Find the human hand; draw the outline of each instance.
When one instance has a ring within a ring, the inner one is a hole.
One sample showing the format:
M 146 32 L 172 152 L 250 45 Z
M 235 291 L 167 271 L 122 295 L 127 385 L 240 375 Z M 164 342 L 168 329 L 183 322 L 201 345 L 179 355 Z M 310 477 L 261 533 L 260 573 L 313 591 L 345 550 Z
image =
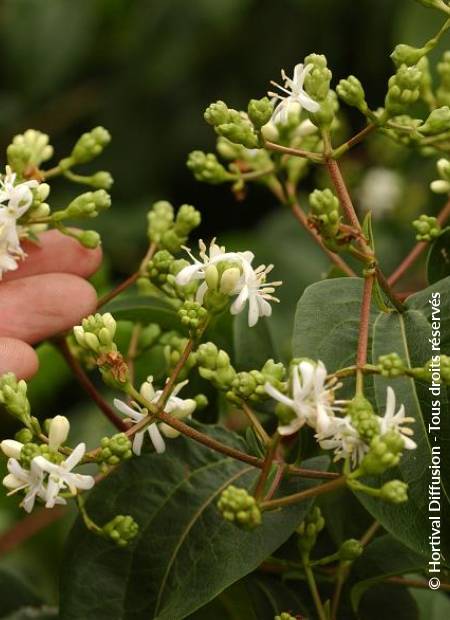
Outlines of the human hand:
M 84 248 L 74 239 L 53 230 L 40 234 L 39 245 L 25 241 L 22 246 L 28 256 L 20 265 L 17 271 L 8 272 L 0 283 L 0 375 L 7 372 L 13 372 L 20 378 L 29 378 L 38 370 L 38 358 L 31 345 L 69 328 L 78 323 L 81 318 L 95 311 L 97 300 L 95 290 L 85 279 L 97 270 L 101 261 L 101 249 L 91 250 Z

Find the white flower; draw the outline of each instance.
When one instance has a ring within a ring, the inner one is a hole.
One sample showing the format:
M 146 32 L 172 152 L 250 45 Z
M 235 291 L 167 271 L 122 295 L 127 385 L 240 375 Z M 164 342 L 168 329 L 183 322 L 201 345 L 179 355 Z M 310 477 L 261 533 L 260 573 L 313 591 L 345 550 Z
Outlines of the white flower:
M 411 435 L 413 435 L 413 430 L 407 426 L 402 425 L 415 422 L 414 418 L 405 416 L 405 406 L 402 404 L 397 412 L 395 412 L 396 406 L 396 399 L 394 390 L 389 385 L 387 388 L 387 393 L 386 408 L 384 416 L 379 418 L 380 424 L 380 433 L 382 435 L 390 431 L 395 431 L 401 434 L 403 438 L 405 448 L 411 450 L 416 448 L 417 444 L 411 439 Z
M 19 229 L 17 223 L 18 219 L 23 216 L 32 204 L 33 198 L 32 189 L 38 186 L 38 182 L 34 180 L 16 184 L 16 174 L 11 172 L 11 168 L 7 167 L 5 176 L 0 181 L 0 279 L 4 272 L 17 269 L 17 260 L 25 257 L 25 254 L 20 245 L 19 234 Z
M 21 491 L 27 491 L 21 505 L 28 514 L 32 511 L 37 497 L 45 499 L 46 489 L 44 485 L 44 473 L 34 458 L 29 470 L 22 467 L 18 461 L 14 458 L 9 458 L 7 465 L 9 473 L 3 480 L 3 485 L 10 490 L 8 496 Z
M 355 468 L 362 460 L 364 456 L 368 451 L 369 447 L 360 437 L 358 432 L 352 425 L 350 415 L 343 418 L 337 417 L 331 418 L 328 427 L 315 435 L 321 447 L 326 450 L 334 450 L 335 456 L 335 460 L 350 458 Z
M 266 283 L 266 276 L 273 269 L 272 265 L 266 267 L 262 265 L 255 269 L 251 264 L 255 256 L 251 251 L 237 252 L 226 252 L 225 248 L 217 245 L 214 238 L 210 245 L 208 255 L 204 241 L 199 241 L 201 261 L 194 257 L 189 249 L 185 248 L 195 263 L 182 269 L 175 278 L 178 285 L 185 285 L 197 280 L 202 281 L 196 293 L 196 301 L 202 305 L 206 293 L 211 283 L 218 284 L 218 272 L 216 266 L 220 263 L 225 261 L 233 263 L 237 266 L 226 269 L 223 275 L 223 279 L 220 283 L 220 292 L 237 297 L 230 309 L 232 314 L 237 314 L 243 311 L 248 301 L 249 306 L 248 323 L 250 327 L 254 326 L 260 317 L 271 315 L 272 310 L 268 300 L 277 302 L 279 300 L 272 296 L 275 286 L 279 286 L 281 282 Z M 240 276 L 236 271 L 240 270 Z
M 23 447 L 23 443 L 10 439 L 6 439 L 8 440 L 3 440 L 0 444 L 1 449 L 6 456 L 16 459 L 20 458 L 21 451 Z
M 73 495 L 77 495 L 78 489 L 85 490 L 89 490 L 94 486 L 95 482 L 94 478 L 90 475 L 85 475 L 71 472 L 82 460 L 86 451 L 86 447 L 84 443 L 80 443 L 66 459 L 60 464 L 52 463 L 42 456 L 35 457 L 32 462 L 32 466 L 38 467 L 41 471 L 48 474 L 47 486 L 45 490 L 43 498 L 47 508 L 52 508 L 56 503 L 65 504 L 66 502 L 64 498 L 59 497 L 60 492 L 66 489 Z
M 382 167 L 376 167 L 368 171 L 363 180 L 359 189 L 358 194 L 361 206 L 365 211 L 371 211 L 374 217 L 381 217 L 386 213 L 393 210 L 399 203 L 402 197 L 404 190 L 404 184 L 402 178 L 398 173 Z
M 292 396 L 287 396 L 276 389 L 269 383 L 265 383 L 265 390 L 273 398 L 293 410 L 297 416 L 287 425 L 279 426 L 278 431 L 281 435 L 288 435 L 296 433 L 305 423 L 314 428 L 320 433 L 326 431 L 334 417 L 334 412 L 339 410 L 334 401 L 334 392 L 339 386 L 335 381 L 327 382 L 327 369 L 321 361 L 316 364 L 305 359 L 292 369 L 290 391 Z
M 249 264 L 243 263 L 243 274 L 232 293 L 238 295 L 236 299 L 231 306 L 230 311 L 233 314 L 237 314 L 244 310 L 247 300 L 249 305 L 248 318 L 248 323 L 249 327 L 253 327 L 258 321 L 260 317 L 271 316 L 272 312 L 272 308 L 268 301 L 278 302 L 278 299 L 271 294 L 275 291 L 275 287 L 281 285 L 281 282 L 266 282 L 266 276 L 273 268 L 273 264 L 266 267 L 262 265 L 255 270 Z
M 306 75 L 311 69 L 313 65 L 309 64 L 305 67 L 302 63 L 295 65 L 293 78 L 289 78 L 283 69 L 281 73 L 284 83 L 284 87 L 271 80 L 271 84 L 277 87 L 283 94 L 268 92 L 269 96 L 276 98 L 280 101 L 274 110 L 271 121 L 276 122 L 286 122 L 289 111 L 293 108 L 293 104 L 301 109 L 303 108 L 310 112 L 315 113 L 320 109 L 320 105 L 309 96 L 305 91 L 303 86 Z
M 56 416 L 50 421 L 48 435 L 48 440 L 49 448 L 54 451 L 57 451 L 61 445 L 65 443 L 69 434 L 70 428 L 70 423 L 68 419 L 64 416 Z
M 164 453 L 166 446 L 160 431 L 167 437 L 174 438 L 180 433 L 165 423 L 154 422 L 142 431 L 135 434 L 133 442 L 133 450 L 136 455 L 140 455 L 146 431 L 157 453 Z M 163 410 L 177 418 L 190 418 L 196 406 L 195 400 L 191 399 L 182 399 L 177 396 L 178 392 L 188 383 L 185 381 L 176 386 L 167 400 Z M 144 408 L 140 408 L 137 403 L 132 403 L 133 407 L 118 399 L 114 399 L 114 403 L 115 407 L 135 423 L 139 422 L 148 416 L 148 410 Z M 142 384 L 140 391 L 143 397 L 148 401 L 155 404 L 159 401 L 163 391 L 159 390 L 155 391 L 153 385 L 153 377 L 150 376 L 144 384 Z

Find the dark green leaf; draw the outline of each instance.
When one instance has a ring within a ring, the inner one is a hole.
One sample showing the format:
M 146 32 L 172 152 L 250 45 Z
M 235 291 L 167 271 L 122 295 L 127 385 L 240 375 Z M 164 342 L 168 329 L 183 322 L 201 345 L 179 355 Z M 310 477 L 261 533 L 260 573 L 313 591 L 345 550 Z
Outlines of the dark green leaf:
M 177 620 L 185 617 L 212 599 L 221 591 L 253 570 L 288 538 L 311 505 L 309 501 L 265 515 L 263 525 L 252 532 L 243 531 L 225 521 L 215 507 L 220 492 L 230 484 L 252 488 L 259 472 L 247 465 L 223 456 L 193 441 L 181 437 L 172 442 L 165 455 L 145 454 L 127 463 L 95 489 L 88 503 L 88 510 L 99 523 L 105 522 L 116 514 L 131 514 L 141 526 L 141 533 L 136 543 L 125 549 L 118 549 L 88 533 L 81 523 L 77 523 L 70 538 L 64 563 L 61 592 L 61 620 L 92 618 L 99 620 L 146 620 L 151 617 L 160 620 Z M 235 435 L 220 428 L 206 427 L 208 433 L 225 443 L 244 449 L 246 444 Z M 293 479 L 284 485 L 283 492 L 288 493 L 311 486 L 311 481 Z M 328 460 L 322 458 L 309 461 L 309 466 L 323 468 Z
M 27 584 L 26 584 L 15 574 L 4 569 L 0 569 L 0 618 L 6 617 L 16 611 L 20 608 L 26 606 L 36 606 L 42 603 L 40 600 Z
M 278 357 L 275 352 L 274 345 L 270 331 L 268 322 L 266 318 L 261 318 L 256 325 L 250 328 L 247 321 L 247 314 L 241 313 L 235 317 L 233 334 L 235 361 L 236 366 L 238 370 L 245 370 L 260 369 L 269 358 L 277 360 Z
M 388 577 L 422 570 L 427 561 L 426 558 L 411 551 L 392 536 L 388 534 L 374 540 L 365 548 L 364 552 L 353 565 L 352 576 L 357 582 L 352 589 L 351 597 L 353 609 L 357 610 L 363 595 L 367 590 Z
M 450 230 L 449 229 L 433 242 L 430 248 L 427 259 L 427 272 L 428 282 L 431 284 L 450 276 Z

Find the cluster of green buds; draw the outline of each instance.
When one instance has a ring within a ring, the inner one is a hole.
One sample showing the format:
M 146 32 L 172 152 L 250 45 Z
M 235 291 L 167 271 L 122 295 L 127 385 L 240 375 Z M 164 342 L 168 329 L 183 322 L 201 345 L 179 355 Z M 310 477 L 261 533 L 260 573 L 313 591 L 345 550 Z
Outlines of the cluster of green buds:
M 279 615 L 274 616 L 274 620 L 297 620 L 298 616 L 293 616 L 288 612 L 283 612 Z
M 378 360 L 377 367 L 380 373 L 384 377 L 397 377 L 405 374 L 406 366 L 404 362 L 401 358 L 397 353 L 394 352 L 386 355 L 379 356 Z
M 421 70 L 416 66 L 411 67 L 404 64 L 398 68 L 396 73 L 389 79 L 388 86 L 388 90 L 385 101 L 386 112 L 391 116 L 396 116 L 402 114 L 407 111 L 408 107 L 418 101 L 420 97 L 423 77 Z
M 162 334 L 159 340 L 159 344 L 162 345 L 165 359 L 168 367 L 169 372 L 177 365 L 188 343 L 188 338 L 173 330 L 171 330 Z M 193 351 L 188 357 L 179 376 L 180 380 L 184 380 L 188 376 L 192 369 L 196 366 L 198 357 L 198 351 Z
M 378 436 L 380 432 L 378 417 L 375 413 L 371 404 L 363 395 L 356 395 L 350 402 L 347 407 L 347 415 L 350 416 L 352 425 L 356 430 L 365 443 L 370 444 L 374 438 Z
M 49 143 L 49 135 L 33 129 L 28 129 L 23 134 L 19 134 L 14 137 L 12 142 L 7 148 L 7 155 L 8 163 L 15 172 L 22 178 L 27 177 L 40 167 L 42 163 L 50 159 L 53 154 L 53 148 Z
M 23 380 L 17 380 L 16 376 L 12 373 L 6 373 L 0 377 L 0 406 L 2 406 L 13 416 L 20 420 L 25 426 L 30 427 L 31 425 L 30 404 L 27 397 L 27 383 Z
M 256 129 L 248 114 L 244 112 L 240 112 L 228 107 L 226 103 L 222 101 L 218 101 L 209 105 L 204 114 L 204 117 L 207 123 L 214 127 L 217 134 L 226 138 L 233 143 L 238 144 L 250 149 L 257 148 L 260 146 L 260 140 Z
M 125 433 L 119 433 L 109 437 L 103 437 L 100 442 L 100 448 L 97 457 L 97 462 L 100 463 L 100 467 L 101 471 L 106 472 L 112 467 L 117 466 L 122 461 L 129 460 L 132 456 L 132 443 Z
M 135 520 L 129 515 L 117 515 L 109 522 L 101 528 L 102 535 L 116 543 L 120 547 L 125 547 L 139 534 L 139 527 Z
M 355 76 L 351 75 L 345 79 L 341 79 L 336 88 L 336 91 L 341 100 L 345 102 L 348 105 L 357 108 L 365 115 L 368 113 L 368 106 L 366 100 L 364 88 L 359 80 Z
M 381 500 L 391 503 L 396 504 L 404 503 L 408 500 L 407 489 L 408 491 L 408 486 L 404 481 L 394 479 L 386 483 L 381 487 L 379 496 Z
M 116 321 L 110 313 L 101 314 L 97 313 L 82 320 L 82 324 L 73 328 L 73 333 L 79 346 L 98 355 L 117 351 L 117 347 L 114 341 L 117 327 Z
M 225 391 L 230 390 L 237 373 L 233 367 L 229 356 L 227 352 L 218 348 L 213 342 L 208 342 L 200 345 L 197 351 L 197 361 L 199 373 L 203 378 L 211 382 L 213 386 L 220 390 Z
M 329 249 L 335 251 L 340 248 L 339 229 L 341 218 L 338 199 L 329 188 L 322 190 L 316 189 L 310 194 L 309 199 L 311 210 L 310 220 L 317 228 L 324 242 Z
M 78 139 L 69 156 L 61 160 L 58 165 L 62 170 L 66 171 L 76 165 L 88 163 L 90 162 L 101 154 L 106 146 L 110 143 L 111 139 L 110 133 L 104 128 L 99 126 L 85 133 Z
M 202 182 L 213 184 L 219 184 L 233 179 L 233 175 L 227 171 L 225 167 L 221 164 L 214 153 L 205 153 L 199 150 L 195 150 L 189 154 L 187 162 L 188 169 L 192 171 L 196 180 Z
M 442 194 L 446 194 L 450 193 L 450 160 L 441 157 L 437 163 L 437 170 L 440 178 L 432 182 L 430 186 L 432 191 L 436 193 Z
M 314 506 L 308 513 L 305 518 L 296 529 L 298 536 L 297 542 L 298 548 L 302 557 L 309 556 L 316 543 L 319 534 L 325 526 L 325 520 L 318 506 Z
M 93 192 L 86 192 L 78 196 L 63 210 L 54 212 L 52 215 L 52 221 L 57 222 L 71 218 L 92 218 L 98 216 L 100 212 L 107 210 L 111 205 L 111 197 L 105 190 L 101 189 Z
M 151 243 L 157 244 L 160 248 L 165 249 L 171 252 L 177 252 L 187 240 L 189 235 L 194 228 L 198 227 L 201 221 L 201 217 L 200 212 L 190 205 L 184 204 L 178 210 L 176 216 L 172 205 L 167 201 L 159 201 L 154 204 L 148 214 L 148 236 Z
M 400 434 L 394 431 L 390 431 L 382 435 L 375 435 L 371 441 L 369 450 L 361 462 L 360 471 L 365 475 L 379 475 L 398 464 L 402 455 L 404 447 L 404 441 Z
M 184 325 L 194 332 L 202 328 L 205 324 L 209 312 L 197 302 L 186 300 L 178 310 L 178 314 L 183 325 Z
M 305 57 L 304 62 L 305 67 L 311 66 L 311 68 L 305 77 L 304 86 L 307 93 L 311 96 L 313 100 L 320 104 L 320 109 L 316 112 L 309 114 L 311 121 L 318 127 L 323 128 L 330 127 L 335 117 L 338 107 L 338 103 L 336 93 L 330 89 L 330 84 L 332 76 L 332 72 L 327 65 L 327 58 L 323 55 L 313 53 Z
M 259 508 L 256 499 L 245 489 L 236 487 L 231 485 L 222 491 L 220 498 L 217 505 L 219 510 L 222 514 L 223 518 L 245 529 L 253 529 L 261 524 L 262 520 L 261 512 Z
M 434 136 L 448 131 L 450 124 L 450 109 L 447 105 L 433 110 L 423 124 L 418 129 L 419 133 L 425 136 Z
M 430 383 L 432 382 L 443 383 L 446 385 L 450 385 L 450 356 L 444 355 L 440 355 L 438 360 L 430 360 L 422 367 L 415 368 L 411 369 L 411 375 L 416 379 L 426 381 Z M 434 377 L 439 376 L 438 380 Z
M 416 240 L 421 241 L 431 241 L 435 239 L 441 235 L 442 230 L 440 225 L 438 221 L 435 217 L 429 216 L 422 214 L 418 219 L 414 220 L 412 224 L 416 231 Z
M 278 389 L 283 389 L 286 370 L 282 363 L 275 363 L 273 359 L 269 359 L 260 370 L 252 370 L 248 372 L 245 371 L 237 373 L 231 383 L 231 388 L 227 393 L 227 398 L 231 401 L 239 404 L 242 400 L 254 402 L 262 402 L 268 398 L 265 386 L 268 382 Z

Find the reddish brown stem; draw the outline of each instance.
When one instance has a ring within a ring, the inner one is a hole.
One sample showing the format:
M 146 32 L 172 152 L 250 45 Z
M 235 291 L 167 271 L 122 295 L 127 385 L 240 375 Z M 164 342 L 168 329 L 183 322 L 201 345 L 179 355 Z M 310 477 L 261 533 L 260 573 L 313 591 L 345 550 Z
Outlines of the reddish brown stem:
M 428 246 L 428 242 L 421 241 L 417 243 L 388 279 L 388 282 L 391 286 L 398 282 L 409 269 L 417 260 Z M 449 200 L 438 215 L 437 219 L 440 225 L 442 226 L 450 216 L 450 200 Z
M 364 140 L 366 136 L 373 132 L 376 127 L 375 123 L 370 123 L 341 146 L 334 149 L 333 153 L 336 157 L 347 151 L 357 144 Z
M 357 381 L 357 393 L 363 393 L 363 387 L 364 367 L 367 361 L 367 355 L 369 331 L 370 314 L 372 293 L 375 275 L 369 275 L 364 280 L 363 294 L 361 306 L 360 319 L 360 325 L 356 361 L 357 373 L 356 377 Z
M 68 365 L 72 371 L 81 386 L 98 407 L 116 428 L 122 431 L 126 431 L 128 429 L 128 425 L 116 413 L 108 403 L 104 400 L 78 362 L 71 353 L 66 341 L 65 338 L 60 338 L 55 341 Z
M 348 219 L 356 231 L 361 231 L 361 225 L 354 209 L 352 201 L 338 164 L 335 159 L 327 158 L 326 160 L 326 164 L 329 174 L 337 193 L 341 205 Z
M 345 476 L 340 476 L 335 479 L 318 486 L 290 495 L 263 502 L 260 505 L 261 509 L 266 510 L 271 510 L 303 501 L 312 497 L 315 497 L 330 492 L 342 487 L 346 485 L 346 480 Z
M 5 533 L 0 536 L 0 556 L 4 555 L 13 549 L 56 521 L 64 515 L 66 511 L 65 508 L 59 506 L 50 510 L 45 508 L 39 509 L 21 520 Z

